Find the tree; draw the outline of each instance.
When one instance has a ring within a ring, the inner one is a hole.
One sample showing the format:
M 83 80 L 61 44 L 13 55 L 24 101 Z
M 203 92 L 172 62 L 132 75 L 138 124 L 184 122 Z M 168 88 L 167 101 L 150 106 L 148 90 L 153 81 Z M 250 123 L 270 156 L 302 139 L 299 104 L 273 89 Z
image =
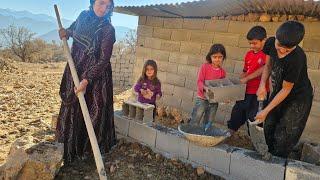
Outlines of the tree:
M 31 58 L 32 54 L 33 54 L 39 51 L 40 49 L 35 48 L 32 46 L 32 42 L 34 38 L 35 34 L 24 27 L 17 27 L 13 25 L 10 25 L 9 27 L 0 30 L 0 36 L 2 36 L 3 41 L 3 45 L 8 48 L 9 48 L 12 53 L 21 59 L 21 61 L 25 62 L 29 62 Z
M 133 30 L 128 31 L 125 37 L 124 42 L 126 45 L 127 46 L 128 46 L 130 53 L 135 53 L 136 47 L 136 43 L 137 39 L 136 30 L 135 30 L 131 29 Z

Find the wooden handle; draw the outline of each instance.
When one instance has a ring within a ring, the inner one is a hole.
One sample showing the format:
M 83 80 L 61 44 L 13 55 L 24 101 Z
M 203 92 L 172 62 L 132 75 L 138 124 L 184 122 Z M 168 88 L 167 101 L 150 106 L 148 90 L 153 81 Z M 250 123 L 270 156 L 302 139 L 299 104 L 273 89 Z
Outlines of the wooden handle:
M 55 3 L 54 7 L 56 16 L 58 23 L 58 25 L 60 29 L 63 28 L 60 16 L 58 7 Z

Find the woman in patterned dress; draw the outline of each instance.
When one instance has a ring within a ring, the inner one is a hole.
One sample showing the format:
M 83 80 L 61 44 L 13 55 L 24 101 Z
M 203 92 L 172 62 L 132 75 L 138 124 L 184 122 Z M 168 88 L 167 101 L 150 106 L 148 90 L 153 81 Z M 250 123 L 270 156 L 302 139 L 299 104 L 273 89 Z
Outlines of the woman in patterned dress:
M 115 31 L 110 19 L 112 14 L 114 5 L 113 0 L 90 0 L 90 6 L 89 10 L 83 11 L 76 20 L 69 28 L 59 30 L 60 38 L 66 37 L 67 39 L 72 36 L 73 40 L 71 54 L 74 61 L 79 78 L 81 82 L 78 88 L 74 87 L 73 81 L 69 67 L 66 66 L 63 76 L 60 88 L 60 94 L 62 101 L 56 131 L 56 138 L 59 142 L 64 143 L 64 157 L 65 163 L 72 162 L 74 159 L 79 158 L 92 154 L 91 146 L 79 102 L 76 95 L 80 91 L 85 91 L 85 97 L 101 153 L 103 154 L 109 151 L 116 142 L 113 114 L 113 94 L 112 71 L 110 61 L 115 40 Z

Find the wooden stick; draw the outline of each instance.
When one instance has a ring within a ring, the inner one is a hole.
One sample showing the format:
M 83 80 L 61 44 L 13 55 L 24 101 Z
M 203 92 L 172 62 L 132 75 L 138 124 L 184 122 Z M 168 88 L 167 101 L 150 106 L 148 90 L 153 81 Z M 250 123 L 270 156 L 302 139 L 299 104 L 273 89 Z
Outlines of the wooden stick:
M 97 140 L 93 127 L 89 114 L 89 113 L 86 102 L 84 97 L 84 93 L 83 92 L 79 92 L 77 96 L 78 96 L 79 101 L 83 115 L 86 127 L 91 144 L 96 164 L 100 180 L 107 180 L 106 172 L 105 170 Z M 71 55 L 69 46 L 66 38 L 61 39 L 63 42 L 65 54 L 67 55 L 68 64 L 71 71 L 71 73 L 75 86 L 78 87 L 79 85 L 79 80 L 73 60 Z M 63 28 L 60 17 L 59 11 L 57 5 L 54 5 L 54 7 L 58 23 L 60 29 Z

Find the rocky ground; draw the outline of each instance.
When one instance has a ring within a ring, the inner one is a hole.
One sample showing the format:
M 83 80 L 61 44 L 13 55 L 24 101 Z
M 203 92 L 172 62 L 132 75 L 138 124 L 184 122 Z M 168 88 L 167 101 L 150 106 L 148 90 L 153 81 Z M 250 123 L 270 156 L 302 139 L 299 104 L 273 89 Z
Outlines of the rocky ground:
M 24 136 L 32 136 L 35 143 L 46 140 L 53 140 L 53 132 L 50 127 L 52 116 L 58 114 L 60 105 L 60 99 L 58 94 L 60 81 L 66 63 L 36 64 L 19 63 L 15 62 L 6 67 L 0 71 L 0 147 L 0 164 L 4 163 L 12 143 L 18 138 Z M 136 143 L 131 143 L 122 141 L 111 153 L 107 155 L 105 160 L 106 168 L 111 179 L 140 179 L 222 179 L 205 173 L 202 168 L 195 169 L 176 160 L 168 160 L 159 155 L 152 152 L 151 150 Z M 95 165 L 92 159 L 74 163 L 74 165 L 67 167 L 63 167 L 55 179 L 99 179 L 95 169 Z M 115 109 L 120 109 L 122 101 L 132 95 L 130 90 L 124 91 L 123 89 L 115 88 L 114 93 Z

